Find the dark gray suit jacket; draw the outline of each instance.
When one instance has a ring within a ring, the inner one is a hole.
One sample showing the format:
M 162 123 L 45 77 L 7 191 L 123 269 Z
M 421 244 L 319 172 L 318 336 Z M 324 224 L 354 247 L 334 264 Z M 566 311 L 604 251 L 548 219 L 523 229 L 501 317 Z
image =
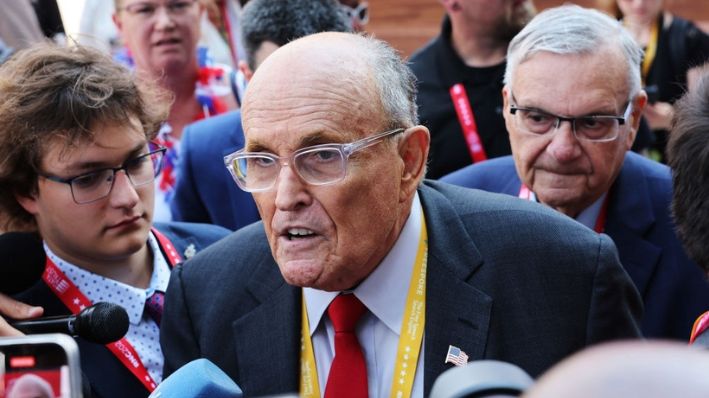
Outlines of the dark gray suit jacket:
M 607 340 L 639 336 L 639 322 L 642 306 L 638 293 L 620 264 L 612 241 L 543 206 L 502 195 L 461 188 L 442 183 L 428 182 L 418 190 L 427 222 L 429 240 L 424 365 L 424 389 L 427 396 L 436 377 L 452 365 L 443 364 L 449 344 L 459 347 L 473 360 L 486 358 L 513 362 L 535 377 L 563 358 L 587 345 Z M 261 223 L 256 223 L 232 234 L 174 270 L 168 290 L 161 335 L 167 375 L 194 358 L 204 357 L 212 361 L 233 378 L 248 396 L 295 392 L 298 388 L 301 305 L 301 290 L 285 283 L 271 254 Z

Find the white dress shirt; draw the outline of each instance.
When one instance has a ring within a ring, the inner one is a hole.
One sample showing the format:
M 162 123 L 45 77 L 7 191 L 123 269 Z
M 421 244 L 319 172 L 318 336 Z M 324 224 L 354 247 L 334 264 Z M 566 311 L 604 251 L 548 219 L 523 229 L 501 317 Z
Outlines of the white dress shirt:
M 148 241 L 149 248 L 153 254 L 153 271 L 148 289 L 140 289 L 93 273 L 65 261 L 52 252 L 45 242 L 44 248 L 47 255 L 58 267 L 92 303 L 107 302 L 120 305 L 127 311 L 130 323 L 126 338 L 135 349 L 142 362 L 155 382 L 159 383 L 162 379 L 162 369 L 164 360 L 159 341 L 159 327 L 150 317 L 144 314 L 144 306 L 147 298 L 156 290 L 165 292 L 167 287 L 170 275 L 170 268 L 159 247 L 156 239 L 151 232 Z
M 418 247 L 422 220 L 420 199 L 416 193 L 410 214 L 399 237 L 391 250 L 379 265 L 352 293 L 369 309 L 358 323 L 356 334 L 362 348 L 367 368 L 369 397 L 388 397 L 390 393 L 403 316 L 410 282 Z M 328 374 L 335 354 L 334 343 L 334 328 L 326 312 L 330 302 L 340 293 L 322 291 L 305 287 L 304 293 L 321 394 L 324 395 Z M 422 341 L 411 397 L 423 397 L 423 365 L 424 350 Z

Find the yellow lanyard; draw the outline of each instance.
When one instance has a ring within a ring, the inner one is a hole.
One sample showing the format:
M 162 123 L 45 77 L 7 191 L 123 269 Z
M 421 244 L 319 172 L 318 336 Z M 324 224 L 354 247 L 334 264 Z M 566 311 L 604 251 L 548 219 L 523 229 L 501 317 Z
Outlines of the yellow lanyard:
M 415 264 L 408 290 L 405 310 L 401 328 L 390 397 L 409 397 L 412 391 L 415 373 L 422 344 L 425 322 L 426 272 L 427 265 L 428 245 L 426 226 L 422 211 L 420 237 Z M 313 347 L 309 327 L 305 298 L 303 296 L 302 306 L 301 349 L 300 362 L 301 366 L 300 377 L 300 396 L 304 398 L 321 398 Z
M 655 20 L 651 28 L 649 40 L 646 48 L 645 48 L 643 60 L 641 67 L 641 76 L 643 85 L 645 85 L 648 74 L 656 55 L 658 43 L 659 36 L 660 22 Z M 624 24 L 627 26 L 627 23 Z

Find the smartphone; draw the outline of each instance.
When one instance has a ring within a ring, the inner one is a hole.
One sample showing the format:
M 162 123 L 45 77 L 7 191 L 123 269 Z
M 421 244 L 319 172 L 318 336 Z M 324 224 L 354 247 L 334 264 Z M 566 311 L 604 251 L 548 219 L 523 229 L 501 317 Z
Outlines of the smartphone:
M 0 337 L 0 398 L 12 398 L 29 396 L 40 398 L 82 398 L 81 381 L 81 372 L 78 347 L 73 338 L 62 334 L 39 334 L 17 337 Z

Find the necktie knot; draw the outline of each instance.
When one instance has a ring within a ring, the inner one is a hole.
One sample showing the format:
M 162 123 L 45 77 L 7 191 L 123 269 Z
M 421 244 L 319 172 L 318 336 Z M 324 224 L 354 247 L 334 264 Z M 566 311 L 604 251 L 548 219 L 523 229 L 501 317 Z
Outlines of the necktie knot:
M 332 301 L 328 308 L 328 314 L 333 324 L 336 333 L 353 333 L 359 320 L 364 313 L 366 308 L 362 302 L 353 294 L 340 294 Z
M 164 293 L 156 290 L 151 296 L 147 298 L 145 305 L 145 312 L 155 321 L 158 326 L 160 326 L 162 313 L 163 313 L 164 301 Z

